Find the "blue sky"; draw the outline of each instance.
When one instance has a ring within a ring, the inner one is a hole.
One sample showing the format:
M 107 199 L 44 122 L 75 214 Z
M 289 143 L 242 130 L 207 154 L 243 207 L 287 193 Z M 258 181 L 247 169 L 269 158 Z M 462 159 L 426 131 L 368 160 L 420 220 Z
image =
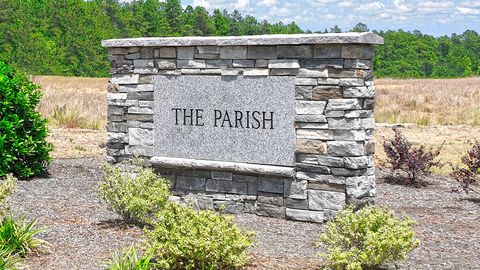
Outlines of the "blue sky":
M 351 29 L 358 22 L 366 23 L 370 29 L 385 30 L 390 29 L 419 30 L 425 33 L 437 36 L 454 33 L 461 33 L 468 29 L 480 32 L 480 0 L 468 1 L 457 0 L 453 1 L 425 1 L 403 0 L 383 1 L 361 0 L 304 0 L 292 1 L 270 0 L 235 0 L 231 1 L 223 0 L 183 0 L 181 5 L 204 6 L 210 11 L 216 8 L 231 10 L 237 9 L 244 15 L 249 14 L 254 16 L 258 19 L 266 19 L 271 22 L 281 21 L 286 22 L 294 21 L 304 30 L 323 30 L 337 25 L 344 31 Z

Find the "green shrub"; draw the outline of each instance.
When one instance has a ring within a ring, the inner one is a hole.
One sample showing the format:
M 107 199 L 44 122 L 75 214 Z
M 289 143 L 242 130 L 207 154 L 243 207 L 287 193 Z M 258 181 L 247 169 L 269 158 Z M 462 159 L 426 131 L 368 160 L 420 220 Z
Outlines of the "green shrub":
M 37 85 L 30 82 L 24 75 L 17 72 L 5 63 L 0 60 L 0 177 L 5 175 L 11 173 L 20 178 L 26 178 L 38 175 L 44 172 L 50 160 L 49 153 L 53 147 L 46 141 L 47 133 L 46 121 L 36 110 L 42 94 Z
M 368 206 L 354 213 L 350 207 L 339 212 L 334 220 L 329 222 L 326 226 L 326 231 L 321 235 L 319 244 L 326 247 L 328 253 L 320 254 L 321 257 L 326 258 L 329 265 L 332 269 L 360 270 L 363 269 L 377 269 L 386 263 L 390 263 L 403 260 L 408 252 L 418 246 L 419 242 L 415 238 L 415 234 L 411 227 L 413 220 L 407 217 L 402 220 L 396 217 L 395 213 L 391 210 L 381 208 L 374 206 Z
M 9 209 L 7 202 L 8 197 L 12 194 L 15 189 L 17 185 L 17 179 L 10 174 L 9 174 L 7 175 L 6 175 L 5 179 L 0 182 L 0 218 L 2 218 L 5 216 Z
M 0 247 L 5 250 L 10 251 L 14 254 L 24 257 L 28 252 L 35 251 L 40 251 L 42 247 L 44 247 L 48 244 L 43 240 L 36 238 L 39 233 L 43 232 L 43 229 L 34 228 L 36 224 L 36 220 L 28 222 L 22 219 L 15 221 L 12 216 L 5 216 L 0 222 Z
M 107 262 L 106 270 L 148 270 L 153 269 L 153 265 L 152 258 L 153 254 L 151 253 L 146 255 L 140 256 L 136 250 L 135 246 L 132 245 L 131 247 L 125 250 L 120 254 L 116 254 L 113 259 Z
M 188 207 L 184 207 L 173 203 L 168 203 L 163 211 L 158 213 L 151 229 L 145 229 L 145 235 L 147 248 L 154 252 L 154 259 L 156 263 L 156 267 L 160 269 L 207 269 L 211 270 L 220 269 L 231 269 L 243 266 L 247 260 L 247 249 L 252 243 L 253 232 L 240 230 L 234 222 L 233 216 L 224 215 L 210 211 L 198 211 Z
M 3 270 L 17 270 L 20 265 L 21 260 L 14 254 L 10 251 L 6 249 L 0 249 L 0 269 Z
M 128 222 L 135 222 L 144 224 L 160 210 L 163 208 L 169 197 L 169 185 L 168 181 L 162 178 L 149 168 L 136 167 L 132 170 L 124 170 L 118 166 L 108 165 L 104 165 L 104 179 L 99 182 L 99 186 L 97 190 L 99 195 L 106 203 L 111 210 L 119 214 Z

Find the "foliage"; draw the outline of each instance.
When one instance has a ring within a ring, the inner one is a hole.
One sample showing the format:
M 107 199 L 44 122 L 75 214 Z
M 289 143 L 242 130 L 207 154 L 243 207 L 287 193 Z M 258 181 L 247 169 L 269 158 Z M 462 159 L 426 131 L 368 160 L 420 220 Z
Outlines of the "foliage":
M 28 222 L 22 219 L 15 220 L 10 215 L 3 218 L 0 222 L 0 247 L 7 250 L 12 252 L 14 254 L 24 257 L 28 253 L 34 251 L 39 251 L 48 244 L 45 241 L 34 237 L 43 232 L 43 229 L 34 228 L 37 221 L 35 220 Z
M 9 174 L 7 175 L 6 175 L 5 179 L 1 181 L 0 186 L 0 218 L 2 218 L 5 216 L 9 209 L 9 207 L 7 203 L 8 197 L 13 193 L 16 188 L 17 184 L 17 179 L 10 174 Z
M 458 191 L 462 190 L 467 193 L 470 191 L 479 192 L 473 187 L 476 186 L 477 188 L 480 180 L 480 141 L 476 141 L 473 145 L 472 149 L 469 150 L 466 155 L 462 157 L 462 163 L 466 166 L 463 168 L 459 168 L 457 167 L 453 168 L 452 177 L 459 183 L 460 187 L 453 190 L 458 192 Z
M 409 218 L 399 219 L 392 210 L 385 209 L 374 206 L 367 206 L 355 213 L 350 207 L 339 212 L 334 220 L 329 222 L 326 226 L 326 231 L 321 235 L 319 244 L 326 247 L 328 253 L 318 254 L 322 257 L 327 259 L 329 266 L 333 269 L 359 270 L 366 269 L 377 269 L 385 264 L 403 260 L 408 252 L 418 246 L 419 241 L 415 239 L 415 234 L 411 227 L 414 222 Z
M 104 172 L 104 179 L 100 182 L 97 190 L 99 195 L 106 203 L 111 210 L 119 214 L 128 222 L 133 222 L 145 224 L 151 218 L 159 211 L 163 208 L 169 197 L 169 183 L 164 179 L 159 176 L 150 168 L 143 168 L 139 166 L 134 166 L 133 170 L 123 170 L 120 166 L 108 165 L 103 166 Z
M 17 72 L 11 67 L 0 60 L 0 177 L 5 175 L 11 173 L 20 178 L 26 178 L 38 175 L 44 172 L 50 160 L 49 153 L 53 147 L 46 141 L 47 133 L 46 120 L 35 110 L 41 98 L 41 92 L 36 85 L 32 83 L 22 74 Z
M 153 250 L 156 264 L 159 269 L 209 269 L 209 270 L 238 268 L 244 265 L 247 259 L 247 249 L 252 243 L 253 233 L 239 229 L 234 222 L 233 217 L 209 211 L 199 211 L 186 207 L 180 206 L 174 203 L 168 203 L 164 211 L 158 213 L 156 220 L 152 225 L 152 229 L 145 230 L 146 243 L 149 249 Z
M 6 249 L 2 248 L 0 248 L 0 269 L 3 270 L 17 270 L 20 265 L 20 259 L 14 254 L 10 251 Z
M 403 184 L 414 185 L 419 185 L 418 177 L 430 173 L 432 168 L 441 166 L 441 162 L 435 162 L 434 159 L 439 155 L 443 145 L 436 149 L 427 149 L 423 146 L 417 147 L 412 147 L 411 143 L 404 136 L 398 128 L 394 128 L 394 137 L 384 142 L 383 146 L 388 159 L 388 162 L 394 171 L 399 170 L 406 172 L 409 177 L 405 180 L 409 180 Z
M 152 253 L 146 255 L 140 256 L 137 251 L 135 247 L 136 246 L 132 246 L 122 252 L 122 254 L 116 254 L 114 258 L 107 262 L 106 270 L 148 270 L 153 269 Z

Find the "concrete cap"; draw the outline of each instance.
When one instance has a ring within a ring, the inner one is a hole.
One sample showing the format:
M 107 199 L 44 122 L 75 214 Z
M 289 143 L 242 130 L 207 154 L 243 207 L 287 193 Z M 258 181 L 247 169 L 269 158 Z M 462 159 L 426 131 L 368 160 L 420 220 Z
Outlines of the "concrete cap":
M 201 37 L 156 37 L 140 38 L 112 39 L 102 41 L 102 46 L 107 48 L 112 47 L 152 47 L 175 46 L 234 46 L 257 45 L 288 45 L 313 44 L 383 44 L 383 38 L 376 34 L 370 32 L 358 33 L 350 32 L 352 33 L 337 33 L 317 34 L 263 35 L 241 36 L 227 36 L 221 37 L 217 36 Z

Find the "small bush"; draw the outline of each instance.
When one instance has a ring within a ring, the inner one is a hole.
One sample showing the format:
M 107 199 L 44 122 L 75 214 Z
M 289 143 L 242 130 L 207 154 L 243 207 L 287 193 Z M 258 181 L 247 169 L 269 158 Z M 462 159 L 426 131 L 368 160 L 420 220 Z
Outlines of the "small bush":
M 367 206 L 355 213 L 350 207 L 339 212 L 334 220 L 329 222 L 326 227 L 326 231 L 321 235 L 319 245 L 325 246 L 328 252 L 319 256 L 325 258 L 332 269 L 360 270 L 365 269 L 377 269 L 387 263 L 403 260 L 408 252 L 417 247 L 419 242 L 415 238 L 415 234 L 411 227 L 414 222 L 409 217 L 402 220 L 396 217 L 393 211 L 373 206 Z
M 473 145 L 472 149 L 469 150 L 466 155 L 462 157 L 462 162 L 465 167 L 463 168 L 454 167 L 451 175 L 459 184 L 459 188 L 453 189 L 457 192 L 461 190 L 468 194 L 470 191 L 478 193 L 480 191 L 477 190 L 480 179 L 480 141 L 476 141 Z
M 0 222 L 0 247 L 12 253 L 23 257 L 29 252 L 36 251 L 40 251 L 42 247 L 44 247 L 48 244 L 43 240 L 36 238 L 39 233 L 43 232 L 43 229 L 34 228 L 36 224 L 36 220 L 28 222 L 22 219 L 15 221 L 12 216 L 8 216 L 3 218 Z
M 220 269 L 233 269 L 243 266 L 247 260 L 247 249 L 252 243 L 253 233 L 239 229 L 234 222 L 233 217 L 209 211 L 198 211 L 191 208 L 181 206 L 174 203 L 168 203 L 164 211 L 157 214 L 156 220 L 152 225 L 152 229 L 146 229 L 145 232 L 147 247 L 154 252 L 154 258 L 157 268 L 162 269 L 207 269 L 211 270 Z
M 10 251 L 6 249 L 0 249 L 0 269 L 3 270 L 16 270 L 20 266 L 21 260 L 14 254 Z
M 404 184 L 417 186 L 419 185 L 418 178 L 421 176 L 430 174 L 433 167 L 440 167 L 443 165 L 439 162 L 434 162 L 435 158 L 439 155 L 443 145 L 436 149 L 426 149 L 422 146 L 416 148 L 411 145 L 398 128 L 394 128 L 395 134 L 393 139 L 386 140 L 383 145 L 385 151 L 388 159 L 388 162 L 393 170 L 399 170 L 405 172 L 408 176 L 407 180 Z
M 148 270 L 153 269 L 152 255 L 151 253 L 143 256 L 140 256 L 136 250 L 135 246 L 132 245 L 131 247 L 125 250 L 120 254 L 116 254 L 113 259 L 107 262 L 106 270 Z
M 42 94 L 37 85 L 33 84 L 23 75 L 18 72 L 0 60 L 0 177 L 5 175 L 11 173 L 20 178 L 26 178 L 38 175 L 44 172 L 50 160 L 49 153 L 53 147 L 46 141 L 47 133 L 46 121 L 36 110 Z
M 0 218 L 2 218 L 5 216 L 9 209 L 9 205 L 7 203 L 8 197 L 13 193 L 16 188 L 17 184 L 17 179 L 10 174 L 5 177 L 5 179 L 1 181 L 0 186 Z
M 106 203 L 111 210 L 121 215 L 125 221 L 144 224 L 160 210 L 163 208 L 169 197 L 169 185 L 168 181 L 162 178 L 151 169 L 135 166 L 133 170 L 124 170 L 120 167 L 106 164 L 103 168 L 104 170 L 104 179 L 100 182 L 97 190 L 99 195 Z

